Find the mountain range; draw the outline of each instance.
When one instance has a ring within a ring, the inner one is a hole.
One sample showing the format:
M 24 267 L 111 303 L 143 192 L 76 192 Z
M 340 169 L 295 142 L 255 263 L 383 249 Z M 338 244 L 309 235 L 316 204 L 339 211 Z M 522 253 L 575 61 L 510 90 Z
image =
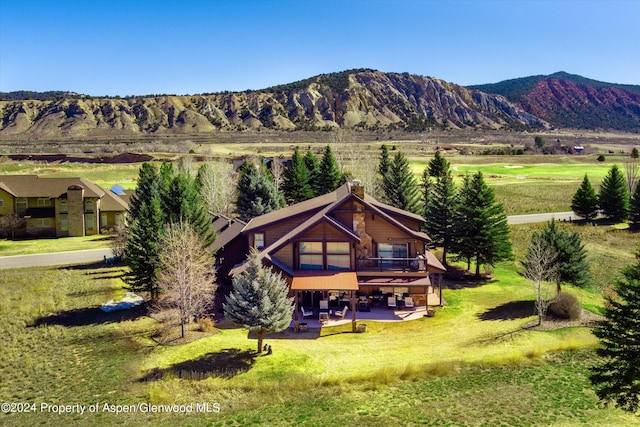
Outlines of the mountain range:
M 0 136 L 4 139 L 47 139 L 103 137 L 110 138 L 158 135 L 200 135 L 223 131 L 270 129 L 283 130 L 331 130 L 339 127 L 372 130 L 389 130 L 422 131 L 430 129 L 457 129 L 464 128 L 526 130 L 554 128 L 605 129 L 640 132 L 640 86 L 609 84 L 565 73 L 509 80 L 494 84 L 465 87 L 434 78 L 404 73 L 388 73 L 367 69 L 359 69 L 321 75 L 284 85 L 253 91 L 216 93 L 193 95 L 157 95 L 126 97 L 94 97 L 67 92 L 22 92 L 0 93 Z

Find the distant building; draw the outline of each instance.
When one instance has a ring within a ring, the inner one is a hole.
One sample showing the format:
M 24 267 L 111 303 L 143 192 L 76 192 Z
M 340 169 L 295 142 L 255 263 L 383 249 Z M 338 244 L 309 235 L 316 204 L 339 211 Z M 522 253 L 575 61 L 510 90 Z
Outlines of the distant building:
M 0 216 L 15 214 L 24 220 L 23 233 L 32 236 L 53 236 L 57 237 L 94 235 L 105 229 L 124 223 L 126 213 L 128 206 L 127 199 L 82 178 L 41 178 L 35 175 L 1 175 L 0 180 Z

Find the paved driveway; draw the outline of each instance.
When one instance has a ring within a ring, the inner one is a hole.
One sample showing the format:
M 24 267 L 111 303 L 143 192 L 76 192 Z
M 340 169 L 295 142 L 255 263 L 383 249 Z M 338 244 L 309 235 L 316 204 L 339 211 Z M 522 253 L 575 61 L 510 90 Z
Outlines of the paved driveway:
M 85 264 L 103 261 L 105 256 L 108 258 L 113 256 L 110 248 L 97 249 L 62 252 L 41 254 L 8 256 L 0 257 L 0 269 L 7 268 L 16 268 L 38 266 L 56 265 Z

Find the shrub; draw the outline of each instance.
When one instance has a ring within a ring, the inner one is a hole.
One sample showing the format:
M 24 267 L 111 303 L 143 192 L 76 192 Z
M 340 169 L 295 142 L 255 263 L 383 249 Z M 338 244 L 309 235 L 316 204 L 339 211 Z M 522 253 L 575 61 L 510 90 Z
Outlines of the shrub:
M 606 158 L 603 154 L 600 154 L 597 158 L 597 159 L 599 162 L 603 162 L 607 159 Z
M 199 326 L 199 330 L 203 332 L 207 332 L 211 333 L 215 332 L 215 322 L 210 318 L 208 317 L 198 318 L 197 322 Z
M 548 308 L 548 313 L 556 317 L 571 320 L 576 320 L 580 318 L 582 309 L 577 299 L 574 295 L 563 292 L 560 292 L 554 300 L 550 304 Z

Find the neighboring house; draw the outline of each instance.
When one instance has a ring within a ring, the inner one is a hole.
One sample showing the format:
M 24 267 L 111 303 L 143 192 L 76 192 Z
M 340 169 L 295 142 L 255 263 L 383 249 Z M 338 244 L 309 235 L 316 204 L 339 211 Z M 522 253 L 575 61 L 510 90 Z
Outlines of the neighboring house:
M 216 238 L 210 248 L 215 251 L 216 263 L 216 274 L 217 278 L 221 283 L 229 285 L 230 283 L 229 273 L 234 266 L 241 263 L 245 260 L 248 248 L 247 236 L 241 233 L 246 223 L 238 219 L 230 218 L 220 214 L 213 218 L 212 228 L 216 234 Z
M 364 188 L 356 181 L 352 184 L 345 184 L 335 191 L 252 219 L 242 231 L 247 235 L 249 246 L 258 248 L 264 263 L 272 266 L 286 278 L 296 302 L 294 320 L 298 321 L 302 306 L 306 310 L 339 309 L 344 305 L 350 305 L 355 328 L 356 302 L 360 302 L 360 297 L 383 306 L 395 304 L 396 298 L 411 297 L 416 305 L 427 306 L 434 300 L 440 302 L 440 298 L 433 298 L 434 287 L 441 288 L 441 276 L 446 270 L 440 262 L 426 247 L 431 238 L 419 230 L 424 221 L 420 216 L 379 202 L 364 193 Z M 243 270 L 244 265 L 232 269 L 231 275 Z
M 25 234 L 33 236 L 81 236 L 97 234 L 102 230 L 124 223 L 126 212 L 128 205 L 125 200 L 112 192 L 81 178 L 43 178 L 33 175 L 0 175 L 0 216 L 13 214 L 25 219 Z

